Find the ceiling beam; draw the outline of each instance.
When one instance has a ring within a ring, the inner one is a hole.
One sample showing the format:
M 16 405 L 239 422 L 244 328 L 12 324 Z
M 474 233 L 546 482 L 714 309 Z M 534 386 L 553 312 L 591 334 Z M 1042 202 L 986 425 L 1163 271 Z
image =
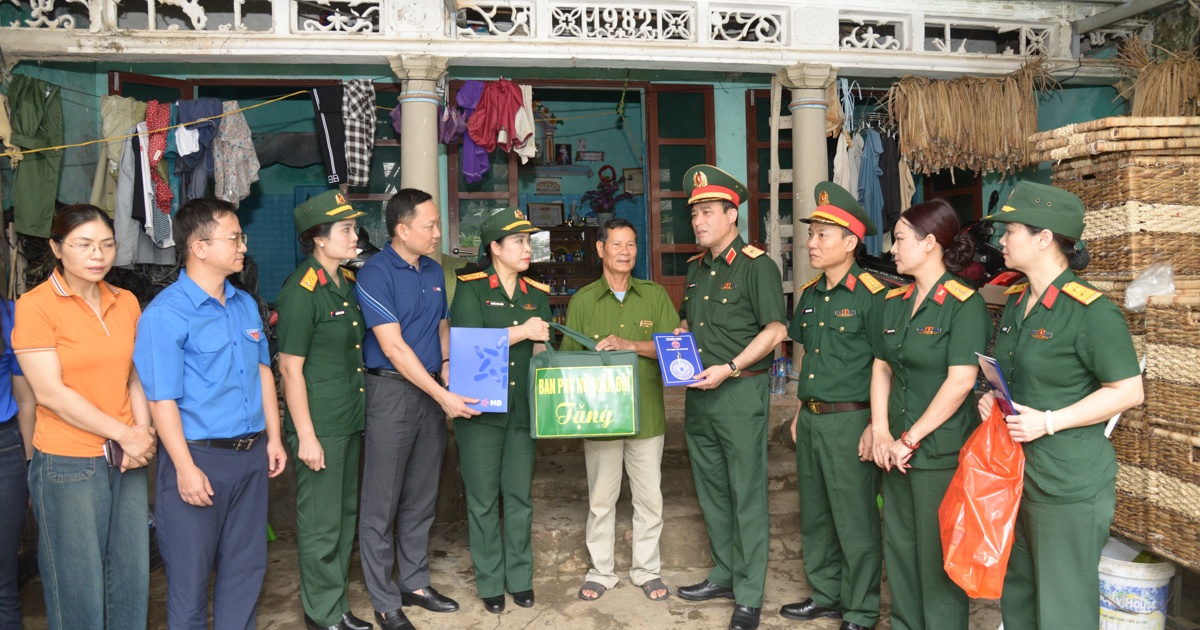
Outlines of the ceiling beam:
M 1161 6 L 1174 3 L 1179 0 L 1133 0 L 1108 10 L 1102 11 L 1087 18 L 1073 22 L 1072 26 L 1076 35 L 1084 35 L 1091 31 L 1096 30 L 1155 9 Z

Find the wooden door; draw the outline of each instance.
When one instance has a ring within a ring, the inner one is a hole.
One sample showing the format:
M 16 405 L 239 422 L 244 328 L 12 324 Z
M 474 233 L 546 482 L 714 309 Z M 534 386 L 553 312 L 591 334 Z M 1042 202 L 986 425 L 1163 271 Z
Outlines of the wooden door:
M 652 279 L 665 287 L 676 306 L 681 304 L 686 275 L 687 259 L 698 253 L 683 184 L 685 171 L 698 164 L 716 164 L 713 89 L 711 85 L 671 84 L 651 84 L 646 90 L 648 165 L 648 225 Z

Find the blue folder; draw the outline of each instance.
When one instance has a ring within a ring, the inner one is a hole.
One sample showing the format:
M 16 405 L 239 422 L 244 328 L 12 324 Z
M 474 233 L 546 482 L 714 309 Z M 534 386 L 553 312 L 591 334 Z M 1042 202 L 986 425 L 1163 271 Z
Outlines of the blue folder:
M 509 341 L 508 330 L 501 328 L 473 328 L 451 327 L 449 366 L 450 373 L 449 390 L 464 397 L 479 399 L 479 403 L 467 405 L 484 413 L 502 413 L 508 411 L 509 371 Z
M 700 361 L 693 335 L 685 332 L 680 335 L 658 334 L 652 335 L 656 346 L 659 364 L 663 379 L 664 386 L 684 386 L 699 381 L 694 377 L 705 369 Z

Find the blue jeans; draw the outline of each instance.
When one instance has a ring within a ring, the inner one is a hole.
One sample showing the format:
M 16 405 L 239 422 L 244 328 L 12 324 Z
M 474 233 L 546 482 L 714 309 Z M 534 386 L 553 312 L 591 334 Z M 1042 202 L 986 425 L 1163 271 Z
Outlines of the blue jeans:
M 29 473 L 29 485 L 35 517 L 39 527 L 39 564 L 50 630 L 100 629 L 123 630 L 145 629 L 147 621 L 149 564 L 149 539 L 146 468 L 123 472 L 108 466 L 103 456 L 89 458 L 52 455 L 35 450 Z
M 16 419 L 0 425 L 0 628 L 22 628 L 18 576 L 18 561 L 20 541 L 27 509 L 26 465 L 22 437 Z

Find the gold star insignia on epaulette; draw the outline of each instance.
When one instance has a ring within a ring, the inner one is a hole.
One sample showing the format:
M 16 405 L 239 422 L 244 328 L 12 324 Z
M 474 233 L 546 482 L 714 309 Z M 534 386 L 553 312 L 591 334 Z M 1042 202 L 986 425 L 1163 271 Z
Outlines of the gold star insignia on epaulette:
M 487 271 L 482 271 L 474 273 L 457 276 L 458 280 L 465 282 L 477 280 L 482 279 L 488 277 Z
M 533 280 L 527 277 L 523 277 L 523 278 L 527 284 L 542 291 L 546 293 L 550 293 L 552 288 L 547 285 Z
M 885 299 L 891 299 L 895 297 L 904 295 L 908 289 L 910 285 L 905 285 L 891 290 L 887 293 Z
M 1089 305 L 1101 296 L 1101 292 L 1076 282 L 1068 282 L 1062 288 L 1062 292 L 1085 305 Z
M 747 245 L 743 247 L 742 252 L 744 254 L 749 258 L 754 259 L 764 254 L 764 251 L 752 245 Z
M 350 281 L 356 281 L 355 273 L 347 269 L 343 268 L 341 270 L 343 277 Z
M 1006 295 L 1016 294 L 1024 291 L 1027 287 L 1029 283 L 1019 283 L 1008 288 L 1004 293 Z
M 302 287 L 311 292 L 313 292 L 319 281 L 318 275 L 314 269 L 309 268 L 299 283 Z
M 805 290 L 815 285 L 821 278 L 823 274 L 819 274 L 802 286 L 797 289 L 797 293 L 803 292 Z
M 965 301 L 976 291 L 954 280 L 949 280 L 943 284 L 947 291 L 957 299 L 960 301 Z
M 883 284 L 873 276 L 867 272 L 863 272 L 859 274 L 859 278 L 867 289 L 873 294 L 876 294 L 885 288 Z

